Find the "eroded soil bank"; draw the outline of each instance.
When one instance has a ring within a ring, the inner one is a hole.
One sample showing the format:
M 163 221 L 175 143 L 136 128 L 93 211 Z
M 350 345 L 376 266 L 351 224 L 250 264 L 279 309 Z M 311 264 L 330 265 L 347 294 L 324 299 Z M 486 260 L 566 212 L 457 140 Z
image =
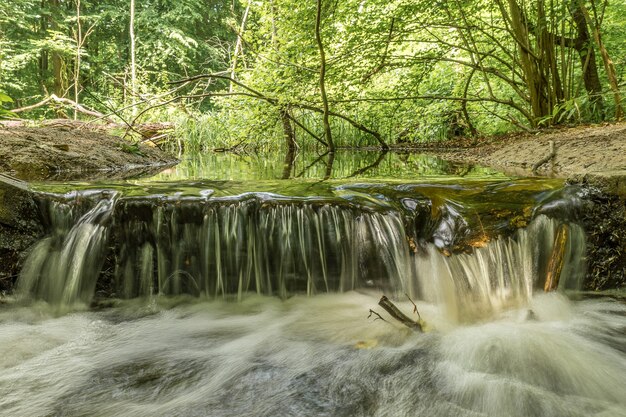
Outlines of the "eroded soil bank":
M 121 179 L 146 175 L 157 172 L 178 162 L 175 158 L 158 149 L 142 145 L 135 145 L 118 137 L 84 129 L 45 127 L 37 128 L 19 127 L 11 128 L 0 124 L 0 292 L 11 290 L 16 279 L 25 253 L 43 234 L 43 228 L 36 204 L 24 185 L 2 176 L 2 172 L 23 180 L 88 180 Z
M 144 145 L 135 145 L 116 136 L 88 130 L 63 127 L 13 128 L 0 125 L 0 171 L 25 180 L 81 180 L 120 179 L 138 176 L 152 172 L 157 172 L 165 167 L 179 162 L 174 157 L 158 149 Z
M 474 140 L 460 140 L 457 147 L 434 150 L 434 153 L 446 159 L 492 167 L 513 175 L 528 176 L 538 175 L 566 178 L 570 183 L 584 185 L 588 190 L 587 199 L 590 203 L 580 219 L 587 233 L 587 250 L 588 274 L 585 283 L 585 290 L 626 289 L 626 122 L 607 125 L 585 126 L 544 131 L 534 134 L 522 134 Z M 554 142 L 555 156 L 539 166 L 536 165 L 551 154 L 550 142 Z
M 610 194 L 618 194 L 626 198 L 626 122 L 608 125 L 584 126 L 543 131 L 535 134 L 521 134 L 472 140 L 458 140 L 458 147 L 433 149 L 434 153 L 446 159 L 471 163 L 493 167 L 513 175 L 528 176 L 539 175 L 566 178 L 571 182 L 596 185 Z M 550 142 L 554 142 L 555 156 L 533 171 L 534 166 L 550 155 Z

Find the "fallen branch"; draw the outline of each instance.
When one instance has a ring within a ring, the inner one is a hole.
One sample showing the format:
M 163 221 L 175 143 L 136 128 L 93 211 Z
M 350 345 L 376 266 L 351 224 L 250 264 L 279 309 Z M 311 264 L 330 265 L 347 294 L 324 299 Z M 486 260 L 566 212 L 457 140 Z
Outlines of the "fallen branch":
M 11 110 L 12 113 L 18 113 L 27 112 L 44 106 L 51 102 L 62 104 L 73 108 L 79 112 L 90 116 L 95 117 L 106 119 L 105 115 L 101 113 L 91 109 L 89 109 L 78 103 L 70 99 L 66 98 L 59 97 L 55 94 L 51 94 L 50 96 L 39 102 L 32 105 L 19 108 Z
M 405 294 L 408 299 L 412 304 L 414 308 L 413 313 L 416 314 L 417 314 L 419 322 L 420 320 L 421 322 L 421 316 L 417 308 L 417 306 L 415 303 L 407 293 L 405 293 Z
M 379 305 L 389 313 L 392 317 L 411 329 L 416 331 L 423 332 L 422 322 L 421 320 L 417 321 L 412 320 L 399 310 L 387 297 L 383 295 L 379 301 Z
M 538 168 L 549 161 L 553 160 L 556 156 L 556 148 L 554 142 L 555 141 L 549 141 L 550 153 L 545 157 L 532 166 L 532 170 L 533 174 L 537 173 Z

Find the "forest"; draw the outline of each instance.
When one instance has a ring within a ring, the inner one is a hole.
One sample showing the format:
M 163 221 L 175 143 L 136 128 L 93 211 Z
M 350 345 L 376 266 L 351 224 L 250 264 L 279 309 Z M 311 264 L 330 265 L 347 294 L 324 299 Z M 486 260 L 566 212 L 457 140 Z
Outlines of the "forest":
M 63 118 L 117 123 L 130 127 L 145 123 L 170 123 L 175 129 L 167 137 L 184 141 L 186 149 L 238 148 L 269 149 L 317 146 L 333 151 L 336 147 L 390 146 L 539 129 L 552 126 L 618 121 L 624 116 L 622 98 L 626 88 L 626 4 L 620 1 L 580 0 L 451 0 L 360 0 L 303 2 L 291 0 L 248 1 L 190 0 L 11 0 L 0 4 L 0 118 L 40 120 Z
M 626 417 L 626 42 L 626 0 L 0 0 L 0 416 L 408 417 Z

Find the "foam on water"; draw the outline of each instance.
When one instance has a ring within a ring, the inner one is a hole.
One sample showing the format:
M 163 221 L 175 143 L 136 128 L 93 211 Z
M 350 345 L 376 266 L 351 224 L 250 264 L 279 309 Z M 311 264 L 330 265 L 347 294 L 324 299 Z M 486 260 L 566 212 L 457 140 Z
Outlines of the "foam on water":
M 436 330 L 425 334 L 415 334 L 396 324 L 367 320 L 367 309 L 376 307 L 378 294 L 350 293 L 291 298 L 285 301 L 270 297 L 251 296 L 238 303 L 216 301 L 192 303 L 188 300 L 164 299 L 163 304 L 129 301 L 118 307 L 96 312 L 79 312 L 55 318 L 41 304 L 26 309 L 14 307 L 0 309 L 0 415 L 197 416 L 500 416 L 541 417 L 626 416 L 626 305 L 611 300 L 571 302 L 556 293 L 534 297 L 527 308 L 510 310 L 485 322 L 460 326 L 449 320 L 439 305 L 418 303 L 423 318 Z M 410 304 L 400 302 L 399 307 L 411 312 Z

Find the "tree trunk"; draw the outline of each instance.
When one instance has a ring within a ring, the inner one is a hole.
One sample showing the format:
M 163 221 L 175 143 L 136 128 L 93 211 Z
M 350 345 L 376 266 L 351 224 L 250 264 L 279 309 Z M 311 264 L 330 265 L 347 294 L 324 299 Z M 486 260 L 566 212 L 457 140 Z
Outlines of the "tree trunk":
M 320 55 L 320 62 L 319 81 L 321 96 L 323 107 L 323 123 L 325 135 L 325 139 L 328 144 L 328 148 L 330 152 L 334 152 L 335 148 L 332 137 L 329 121 L 329 108 L 325 85 L 326 63 L 325 55 L 320 31 L 321 21 L 321 12 L 322 0 L 317 0 L 317 7 L 315 27 L 315 33 Z
M 574 22 L 577 32 L 577 36 L 573 45 L 579 55 L 583 76 L 583 82 L 589 98 L 589 101 L 598 113 L 600 119 L 604 119 L 604 104 L 602 94 L 602 89 L 596 61 L 595 51 L 592 45 L 592 41 L 584 14 L 577 0 L 573 0 L 570 6 L 570 13 Z
M 512 33 L 518 46 L 521 66 L 524 76 L 524 81 L 528 90 L 529 100 L 534 118 L 532 122 L 534 128 L 539 120 L 550 113 L 546 99 L 545 85 L 538 67 L 537 58 L 534 54 L 530 46 L 530 41 L 528 29 L 523 11 L 515 0 L 508 0 L 509 12 L 508 14 L 500 1 L 498 2 L 502 13 L 506 20 L 509 20 L 512 28 Z M 507 18 L 510 12 L 510 17 L 506 19 Z
M 51 54 L 52 65 L 53 69 L 53 90 L 56 95 L 63 98 L 65 94 L 65 87 L 63 77 L 63 59 L 59 52 L 53 51 Z M 59 16 L 59 0 L 51 0 L 50 4 L 51 8 L 50 27 L 55 30 L 59 30 L 59 26 L 56 20 Z
M 621 95 L 619 89 L 615 67 L 605 47 L 601 37 L 600 29 L 591 17 L 587 9 L 584 4 L 583 0 L 579 0 L 578 3 L 581 11 L 588 25 L 592 31 L 594 40 L 600 52 L 602 58 L 609 83 L 613 94 L 615 105 L 615 117 L 618 122 L 621 119 L 623 111 L 621 105 Z
M 282 108 L 280 112 L 283 128 L 286 144 L 287 153 L 286 155 L 282 178 L 286 179 L 290 178 L 293 167 L 294 159 L 295 161 L 296 146 L 295 133 L 291 123 L 291 121 L 288 109 Z
M 82 31 L 80 11 L 81 9 L 81 4 L 80 0 L 76 0 L 76 14 L 77 22 L 76 45 L 76 52 L 74 74 L 74 101 L 79 104 L 80 80 L 81 52 L 82 42 Z M 74 120 L 77 120 L 78 112 L 77 108 L 75 106 L 74 111 Z
M 236 78 L 236 69 L 238 62 L 238 58 L 239 54 L 243 52 L 243 40 L 242 38 L 244 33 L 247 20 L 251 4 L 251 1 L 249 1 L 243 15 L 239 31 L 237 34 L 237 38 L 233 55 L 231 63 L 231 77 L 234 81 Z M 231 80 L 229 87 L 229 92 L 233 92 L 234 88 L 234 84 Z M 274 39 L 274 35 L 272 35 L 272 39 Z

